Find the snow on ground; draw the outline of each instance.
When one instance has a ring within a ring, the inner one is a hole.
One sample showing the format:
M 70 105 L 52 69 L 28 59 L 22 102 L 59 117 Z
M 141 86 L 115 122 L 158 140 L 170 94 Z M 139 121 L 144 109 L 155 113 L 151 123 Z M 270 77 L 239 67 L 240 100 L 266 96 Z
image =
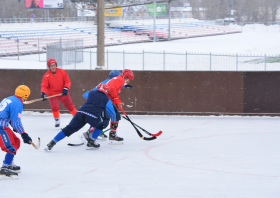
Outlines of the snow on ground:
M 54 122 L 52 114 L 24 113 L 22 121 L 27 133 L 37 142 L 36 138 L 40 137 L 42 142 L 40 150 L 36 150 L 30 145 L 22 144 L 15 159 L 15 163 L 21 166 L 22 170 L 17 180 L 2 180 L 0 186 L 0 197 L 11 198 L 25 197 L 32 198 L 43 197 L 72 198 L 76 197 L 87 198 L 93 197 L 112 198 L 142 198 L 199 197 L 216 198 L 233 197 L 260 198 L 264 197 L 275 198 L 280 196 L 280 160 L 279 156 L 280 146 L 279 117 L 204 116 L 130 116 L 134 122 L 153 133 L 163 130 L 163 134 L 157 139 L 153 141 L 145 141 L 140 138 L 129 123 L 123 119 L 120 123 L 118 134 L 126 139 L 124 145 L 108 145 L 108 141 L 101 141 L 101 146 L 99 150 L 85 150 L 85 146 L 75 147 L 68 147 L 67 143 L 80 143 L 78 136 L 87 129 L 87 125 L 78 132 L 58 143 L 51 152 L 47 153 L 42 148 L 60 131 L 54 128 Z M 61 115 L 62 127 L 68 124 L 73 116 L 66 114 Z M 0 151 L 0 159 L 4 158 L 5 153 Z

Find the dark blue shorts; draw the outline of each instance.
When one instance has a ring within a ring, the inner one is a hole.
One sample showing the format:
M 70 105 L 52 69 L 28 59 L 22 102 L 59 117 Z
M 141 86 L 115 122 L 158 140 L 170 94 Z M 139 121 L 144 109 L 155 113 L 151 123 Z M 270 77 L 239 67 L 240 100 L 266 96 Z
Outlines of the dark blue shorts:
M 102 120 L 99 118 L 95 118 L 79 112 L 78 111 L 72 119 L 70 123 L 64 128 L 61 130 L 64 132 L 65 136 L 70 136 L 74 133 L 78 131 L 87 123 L 96 128 L 102 130 L 103 128 L 103 120 Z

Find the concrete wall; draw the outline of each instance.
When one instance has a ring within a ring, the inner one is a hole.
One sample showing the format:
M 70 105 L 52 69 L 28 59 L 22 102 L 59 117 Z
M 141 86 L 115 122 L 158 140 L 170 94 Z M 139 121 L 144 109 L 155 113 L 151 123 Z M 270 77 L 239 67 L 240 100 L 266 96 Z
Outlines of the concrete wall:
M 135 78 L 130 84 L 134 86 L 134 89 L 121 89 L 120 98 L 125 104 L 124 110 L 129 113 L 142 114 L 203 114 L 207 115 L 212 114 L 216 115 L 223 114 L 278 114 L 280 111 L 280 72 L 220 72 L 160 71 L 134 71 Z M 41 93 L 40 88 L 42 77 L 47 70 L 0 70 L 0 100 L 13 94 L 16 87 L 22 83 L 30 87 L 31 93 L 29 100 L 40 98 Z M 85 70 L 66 70 L 72 82 L 70 94 L 77 109 L 86 101 L 81 95 L 96 86 L 100 82 L 108 78 L 109 71 Z M 39 102 L 23 106 L 25 110 L 50 110 L 49 101 Z M 62 104 L 60 109 L 65 110 Z

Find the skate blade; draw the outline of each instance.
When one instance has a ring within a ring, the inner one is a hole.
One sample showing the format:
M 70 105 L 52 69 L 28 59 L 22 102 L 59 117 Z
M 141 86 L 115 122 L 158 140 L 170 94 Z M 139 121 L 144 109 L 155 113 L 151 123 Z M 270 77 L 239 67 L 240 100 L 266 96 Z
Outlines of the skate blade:
M 44 148 L 44 149 L 46 152 L 51 151 L 47 148 L 49 147 Z
M 107 144 L 114 145 L 120 145 L 125 143 L 122 141 L 109 140 L 111 141 Z
M 21 173 L 21 170 L 12 170 L 12 171 L 17 173 Z
M 0 180 L 4 179 L 2 180 L 7 179 L 18 179 L 18 176 L 16 175 L 11 175 L 10 177 L 5 175 L 0 175 Z
M 98 148 L 92 147 L 87 147 L 86 150 L 99 150 L 99 146 Z
M 79 137 L 84 144 L 87 144 L 88 141 L 86 140 L 83 134 L 79 136 Z
M 107 141 L 107 138 L 102 137 L 98 137 L 97 140 L 100 141 Z

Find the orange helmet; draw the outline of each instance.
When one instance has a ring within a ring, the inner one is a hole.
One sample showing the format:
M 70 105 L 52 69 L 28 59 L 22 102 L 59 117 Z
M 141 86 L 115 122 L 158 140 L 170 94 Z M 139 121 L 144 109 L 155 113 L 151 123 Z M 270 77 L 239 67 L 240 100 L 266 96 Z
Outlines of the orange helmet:
M 51 60 L 50 58 L 47 62 L 47 66 L 50 67 L 51 64 L 55 63 L 57 67 L 57 63 L 56 60 L 51 58 Z
M 21 85 L 17 87 L 15 91 L 15 95 L 20 97 L 24 100 L 28 100 L 27 99 L 29 96 L 31 92 L 29 88 L 25 85 Z

